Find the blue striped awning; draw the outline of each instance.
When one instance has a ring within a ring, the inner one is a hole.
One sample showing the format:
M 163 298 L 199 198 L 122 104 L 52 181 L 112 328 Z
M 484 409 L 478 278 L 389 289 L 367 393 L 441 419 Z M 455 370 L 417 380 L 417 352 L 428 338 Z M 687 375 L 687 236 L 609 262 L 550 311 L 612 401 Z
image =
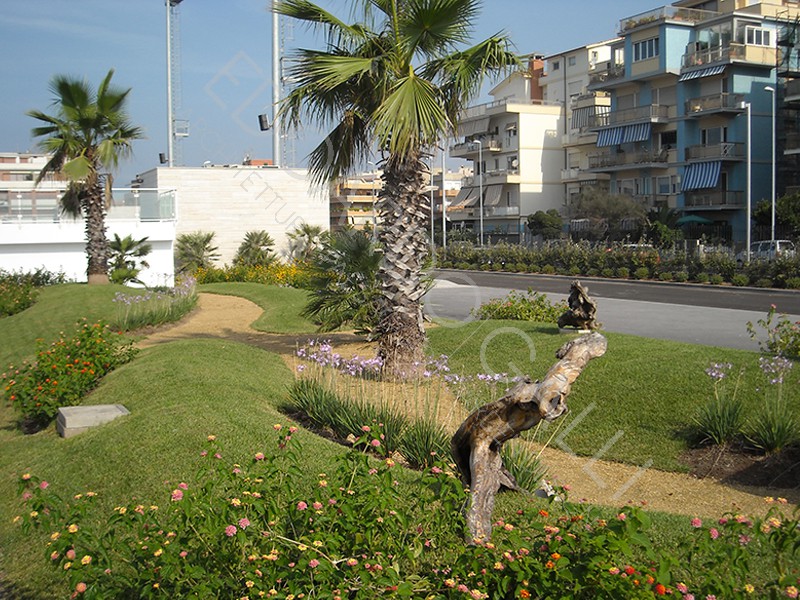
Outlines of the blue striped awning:
M 682 191 L 686 191 L 716 187 L 719 180 L 721 169 L 721 161 L 709 161 L 705 162 L 693 163 L 686 166 L 682 181 Z
M 622 143 L 642 142 L 651 138 L 651 123 L 647 123 L 642 123 L 626 126 L 624 131 Z
M 678 82 L 694 79 L 710 76 L 721 74 L 725 69 L 726 65 L 722 64 L 723 65 L 717 65 L 683 73 L 679 78 Z
M 599 131 L 597 141 L 597 147 L 604 147 L 618 145 L 622 143 L 624 134 L 626 128 L 621 126 L 613 127 Z

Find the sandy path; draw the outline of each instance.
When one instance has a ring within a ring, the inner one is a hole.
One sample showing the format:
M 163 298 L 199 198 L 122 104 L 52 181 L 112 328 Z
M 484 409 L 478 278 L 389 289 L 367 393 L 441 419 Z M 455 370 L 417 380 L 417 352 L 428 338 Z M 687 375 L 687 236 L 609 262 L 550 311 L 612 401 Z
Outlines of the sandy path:
M 571 500 L 584 499 L 590 503 L 614 506 L 637 504 L 655 510 L 692 516 L 717 517 L 728 511 L 759 515 L 766 512 L 765 496 L 785 497 L 795 504 L 800 500 L 800 491 L 759 488 L 734 488 L 710 479 L 699 479 L 688 475 L 661 471 L 571 455 L 553 448 L 545 448 L 540 456 L 548 471 L 548 477 L 558 484 L 569 485 Z M 260 317 L 262 309 L 244 298 L 200 293 L 198 308 L 178 324 L 157 330 L 139 343 L 142 348 L 177 340 L 205 338 L 230 339 L 283 354 L 289 362 L 295 348 L 306 341 L 308 335 L 284 335 L 263 333 L 250 329 L 250 324 Z M 348 334 L 333 335 L 337 349 L 347 343 L 363 356 L 369 348 L 356 337 Z M 461 407 L 453 405 L 443 408 L 456 424 L 464 416 Z

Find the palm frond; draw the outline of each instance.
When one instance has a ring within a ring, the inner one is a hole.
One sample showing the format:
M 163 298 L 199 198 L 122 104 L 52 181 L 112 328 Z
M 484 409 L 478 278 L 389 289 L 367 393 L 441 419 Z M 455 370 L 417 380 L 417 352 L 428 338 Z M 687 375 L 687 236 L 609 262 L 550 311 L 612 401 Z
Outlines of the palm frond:
M 324 28 L 329 44 L 338 45 L 345 40 L 360 39 L 366 31 L 363 26 L 355 25 L 349 25 L 318 5 L 307 0 L 284 0 L 273 4 L 273 10 L 277 13 L 288 16 L 303 22 L 313 28 Z
M 356 165 L 361 164 L 370 156 L 371 148 L 370 144 L 369 125 L 358 115 L 351 112 L 342 120 L 308 156 L 308 165 L 314 183 L 319 184 L 331 181 L 344 174 L 352 172 Z
M 454 50 L 457 46 L 468 42 L 472 31 L 472 24 L 478 13 L 480 3 L 476 0 L 418 0 L 407 4 L 407 9 L 401 22 L 399 34 L 405 40 L 409 54 L 420 53 L 427 57 L 435 57 Z

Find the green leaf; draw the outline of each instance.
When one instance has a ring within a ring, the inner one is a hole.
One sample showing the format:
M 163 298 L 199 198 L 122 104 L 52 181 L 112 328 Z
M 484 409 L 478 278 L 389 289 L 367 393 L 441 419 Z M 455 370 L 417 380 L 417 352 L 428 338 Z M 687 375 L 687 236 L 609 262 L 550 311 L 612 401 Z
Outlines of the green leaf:
M 93 164 L 83 154 L 63 164 L 62 170 L 68 179 L 75 181 L 83 180 L 87 178 L 94 168 Z

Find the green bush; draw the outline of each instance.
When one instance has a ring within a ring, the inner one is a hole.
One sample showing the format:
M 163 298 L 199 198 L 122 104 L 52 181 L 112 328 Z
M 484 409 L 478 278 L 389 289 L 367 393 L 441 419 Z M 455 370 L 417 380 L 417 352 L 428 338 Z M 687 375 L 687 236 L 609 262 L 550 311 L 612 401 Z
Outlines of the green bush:
M 558 319 L 568 308 L 565 302 L 552 303 L 545 294 L 540 294 L 531 288 L 525 293 L 513 290 L 505 297 L 492 299 L 480 305 L 480 307 L 471 311 L 476 318 L 481 320 L 496 319 L 522 320 L 549 323 L 555 323 Z
M 715 273 L 710 276 L 709 281 L 712 285 L 721 285 L 725 281 L 723 276 L 721 274 Z
M 608 278 L 612 278 L 614 275 L 614 270 L 611 268 L 607 267 L 602 269 L 601 274 L 604 277 Z
M 528 268 L 526 264 L 522 262 L 519 262 L 514 264 L 514 270 L 517 272 L 521 273 L 525 273 L 526 272 Z
M 71 337 L 62 337 L 48 345 L 39 341 L 35 362 L 18 366 L 10 365 L 2 376 L 5 397 L 19 414 L 21 418 L 21 424 L 26 431 L 37 431 L 47 426 L 56 417 L 59 407 L 76 405 L 91 391 L 108 372 L 132 359 L 136 351 L 130 342 L 110 330 L 109 326 L 101 321 L 91 324 L 83 319 Z
M 625 267 L 619 267 L 616 271 L 616 275 L 617 277 L 622 279 L 626 279 L 630 276 L 630 272 L 629 268 Z
M 537 456 L 531 452 L 521 444 L 515 440 L 503 445 L 502 455 L 503 464 L 516 481 L 519 487 L 528 491 L 533 492 L 541 487 L 541 483 L 546 474 L 546 470 Z
M 779 452 L 789 446 L 798 442 L 798 425 L 789 406 L 782 397 L 766 400 L 761 410 L 750 422 L 746 434 L 747 440 L 755 447 L 767 454 Z
M 649 278 L 650 273 L 648 267 L 638 267 L 634 272 L 634 276 L 636 279 L 641 280 Z
M 682 271 L 676 271 L 673 276 L 674 281 L 679 282 L 684 282 L 688 281 L 689 277 L 689 275 L 687 271 L 680 270 Z
M 660 281 L 671 281 L 673 278 L 673 274 L 670 272 L 661 272 L 658 277 Z
M 440 423 L 431 418 L 424 418 L 415 421 L 408 425 L 402 433 L 400 440 L 400 452 L 412 468 L 425 469 L 432 467 L 436 463 L 450 456 L 450 437 Z
M 749 283 L 749 278 L 746 274 L 738 273 L 732 277 L 731 283 L 735 286 L 747 286 Z
M 542 267 L 541 272 L 544 274 L 550 275 L 555 274 L 556 270 L 554 266 L 550 264 L 546 264 Z
M 38 297 L 38 291 L 31 283 L 27 282 L 19 283 L 12 279 L 0 278 L 0 317 L 10 316 L 18 313 L 33 305 Z
M 785 284 L 787 289 L 800 289 L 800 277 L 791 277 L 786 280 L 786 284 Z
M 762 288 L 769 288 L 773 287 L 773 283 L 771 279 L 765 278 L 761 278 L 757 280 L 756 280 L 754 284 L 755 287 Z
M 774 303 L 770 308 L 765 318 L 759 319 L 756 323 L 766 334 L 765 340 L 757 340 L 761 351 L 770 354 L 790 358 L 800 358 L 800 321 L 794 322 L 785 314 L 779 314 Z M 752 339 L 757 339 L 759 334 L 752 322 L 747 322 L 748 333 Z
M 708 283 L 710 278 L 709 277 L 708 273 L 703 272 L 699 272 L 695 277 L 695 281 L 699 283 Z

